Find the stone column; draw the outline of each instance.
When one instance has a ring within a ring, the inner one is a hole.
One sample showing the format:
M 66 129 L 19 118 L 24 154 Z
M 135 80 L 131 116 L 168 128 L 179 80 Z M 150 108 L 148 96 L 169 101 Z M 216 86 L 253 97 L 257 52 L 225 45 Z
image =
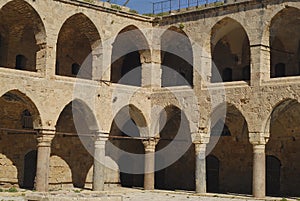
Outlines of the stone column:
M 162 71 L 161 68 L 160 55 L 160 51 L 153 51 L 151 56 L 148 52 L 144 52 L 141 54 L 142 72 L 142 77 L 141 86 L 144 87 L 160 87 L 161 85 L 161 75 Z
M 94 158 L 93 177 L 93 191 L 102 191 L 104 190 L 105 174 L 105 165 L 103 164 L 105 159 L 105 144 L 108 136 L 105 134 L 101 133 L 97 133 L 95 137 L 94 148 Z
M 206 153 L 206 144 L 200 143 L 195 143 L 195 154 L 196 160 L 195 175 L 196 193 L 206 193 Z
M 147 140 L 143 140 L 143 142 L 145 150 L 145 165 L 144 184 L 144 189 L 147 190 L 152 190 L 154 189 L 155 181 L 155 147 L 157 143 L 157 140 L 153 138 Z
M 37 137 L 38 144 L 37 147 L 37 160 L 36 181 L 36 190 L 39 192 L 47 192 L 48 190 L 48 185 L 49 169 L 51 146 L 52 139 L 54 138 L 55 132 L 54 130 L 40 130 Z
M 265 144 L 254 144 L 253 147 L 253 192 L 253 196 L 257 198 L 263 198 L 265 197 L 266 187 L 266 174 L 265 176 L 266 168 L 265 170 L 266 165 L 265 146 Z
M 195 146 L 195 159 L 196 163 L 195 172 L 195 177 L 196 193 L 206 193 L 206 150 L 207 144 L 209 141 L 209 132 L 207 128 L 203 128 L 202 131 L 199 131 L 191 134 L 192 140 Z
M 266 194 L 266 161 L 265 150 L 265 146 L 268 141 L 269 137 L 269 133 L 251 132 L 249 133 L 250 139 L 250 141 L 253 146 L 253 196 L 257 198 L 264 198 Z

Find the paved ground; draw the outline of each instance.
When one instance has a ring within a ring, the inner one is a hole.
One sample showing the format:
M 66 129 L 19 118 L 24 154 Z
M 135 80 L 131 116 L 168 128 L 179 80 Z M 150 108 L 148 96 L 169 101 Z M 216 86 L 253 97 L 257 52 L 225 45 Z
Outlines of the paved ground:
M 145 191 L 134 189 L 119 188 L 113 190 L 107 189 L 107 192 L 97 193 L 90 191 L 81 191 L 77 189 L 72 190 L 68 191 L 63 191 L 51 192 L 51 196 L 54 196 L 54 200 L 60 201 L 61 200 L 65 201 L 70 200 L 97 200 L 101 201 L 103 200 L 107 201 L 112 199 L 112 197 L 119 198 L 118 200 L 127 201 L 254 201 L 255 199 L 249 196 L 228 195 L 218 194 L 208 194 L 204 196 L 198 195 L 191 192 L 185 192 L 163 191 Z M 41 194 L 35 192 L 25 191 L 15 193 L 0 193 L 0 201 L 26 201 L 25 197 L 31 195 L 35 195 L 35 197 L 41 196 Z M 263 200 L 273 201 L 276 200 L 282 201 L 285 199 L 279 198 L 268 198 Z M 287 199 L 290 200 L 295 200 L 300 201 L 300 198 L 296 199 Z M 110 198 L 105 199 L 105 196 L 109 196 Z

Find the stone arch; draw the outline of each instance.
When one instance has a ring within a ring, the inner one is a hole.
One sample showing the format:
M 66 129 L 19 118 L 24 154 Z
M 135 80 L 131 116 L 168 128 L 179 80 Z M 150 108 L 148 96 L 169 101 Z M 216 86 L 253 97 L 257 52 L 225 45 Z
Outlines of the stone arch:
M 166 113 L 162 113 L 160 117 L 160 138 L 158 144 L 156 145 L 155 162 L 156 166 L 155 179 L 155 186 L 157 189 L 174 190 L 178 189 L 181 190 L 195 190 L 195 148 L 193 142 L 192 144 L 191 132 L 187 116 L 185 115 L 184 111 L 173 105 L 165 106 Z
M 40 128 L 41 120 L 39 111 L 36 106 L 30 98 L 25 94 L 16 89 L 5 92 L 0 98 L 0 103 L 1 107 L 0 112 L 0 136 L 1 140 L 0 153 L 13 162 L 10 167 L 9 164 L 1 163 L 0 168 L 12 170 L 14 165 L 17 170 L 17 178 L 15 178 L 15 173 L 7 177 L 7 183 L 18 185 L 21 187 L 27 188 L 26 182 L 24 182 L 25 178 L 25 168 L 33 173 L 36 167 L 33 163 L 26 167 L 25 160 L 25 156 L 29 151 L 36 150 L 37 143 L 36 140 L 36 132 L 32 129 L 35 128 Z M 22 114 L 24 110 L 28 110 L 32 115 L 32 124 L 34 128 L 29 129 L 23 128 L 22 119 Z M 2 168 L 2 165 L 7 166 Z
M 246 67 L 250 69 L 250 42 L 248 36 L 244 27 L 237 21 L 228 17 L 226 17 L 216 23 L 211 30 L 211 45 L 212 67 L 212 75 L 211 82 L 233 81 L 250 80 L 250 73 L 245 77 L 243 76 Z M 222 71 L 227 68 L 232 69 L 232 79 L 228 80 L 224 80 L 222 76 Z
M 292 7 L 287 7 L 278 12 L 271 20 L 268 31 L 269 35 L 270 57 L 270 62 L 271 64 L 270 69 L 270 73 L 271 77 L 278 77 L 295 76 L 300 74 L 300 70 L 299 65 L 300 60 L 299 56 L 300 52 L 300 24 L 298 19 L 300 16 L 300 9 Z M 284 64 L 284 69 L 283 67 L 284 72 L 280 73 L 277 72 L 276 67 L 279 64 Z
M 172 26 L 165 31 L 161 36 L 161 54 L 162 76 L 162 87 L 176 86 L 180 86 L 185 85 L 193 86 L 193 67 L 194 63 L 193 58 L 193 50 L 191 42 L 188 36 L 182 29 Z
M 268 182 L 267 190 L 268 188 L 272 191 L 267 191 L 268 195 L 274 195 L 274 192 L 270 189 L 275 186 L 280 190 L 276 192 L 276 196 L 299 196 L 299 192 L 296 186 L 300 185 L 300 180 L 298 176 L 300 172 L 299 155 L 299 147 L 300 131 L 298 123 L 300 120 L 299 112 L 300 114 L 300 104 L 297 100 L 289 98 L 281 101 L 274 106 L 272 111 L 267 121 L 265 132 L 268 132 L 270 136 L 266 146 L 266 155 L 270 155 L 276 157 L 281 161 L 280 172 L 280 178 L 276 181 L 280 183 L 272 183 Z M 289 170 L 293 169 L 293 171 Z
M 45 54 L 46 34 L 45 28 L 41 18 L 37 12 L 30 4 L 25 1 L 21 0 L 14 0 L 7 3 L 1 8 L 0 13 L 0 34 L 1 38 L 0 55 L 0 66 L 8 68 L 14 68 L 22 70 L 33 71 L 40 71 L 43 67 L 44 69 L 46 57 L 42 56 Z M 26 64 L 25 62 L 21 69 L 20 66 L 17 66 L 17 55 L 22 55 L 26 60 Z
M 141 86 L 142 74 L 141 67 L 143 63 L 149 63 L 151 59 L 151 55 L 148 41 L 142 31 L 137 27 L 133 25 L 129 25 L 121 30 L 117 35 L 112 45 L 111 66 L 111 82 L 136 86 Z M 129 79 L 134 76 L 134 79 Z
M 52 142 L 52 154 L 58 156 L 64 160 L 69 166 L 72 173 L 72 183 L 74 187 L 84 188 L 85 184 L 86 177 L 90 168 L 93 163 L 94 143 L 93 136 L 95 131 L 98 131 L 98 126 L 97 121 L 92 111 L 84 101 L 76 99 L 66 105 L 61 112 L 59 117 L 56 123 L 56 134 Z M 76 152 L 71 151 L 76 147 Z
M 251 194 L 252 180 L 252 147 L 249 141 L 249 133 L 247 120 L 239 109 L 233 104 L 227 102 L 221 104 L 212 111 L 211 116 L 210 141 L 207 147 L 206 156 L 211 154 L 219 159 L 220 166 L 218 186 L 212 189 L 218 189 L 222 193 L 232 193 Z M 216 186 L 213 184 L 207 184 L 210 186 Z M 230 136 L 228 133 L 227 128 L 230 132 Z M 243 176 L 243 180 L 239 179 Z M 219 124 L 222 122 L 223 126 Z
M 119 167 L 119 180 L 122 186 L 127 187 L 143 187 L 144 171 L 144 153 L 145 155 L 144 146 L 141 139 L 148 136 L 144 134 L 143 128 L 147 128 L 147 123 L 145 118 L 142 112 L 136 106 L 132 105 L 127 105 L 120 109 L 114 117 L 109 136 L 109 140 L 106 145 L 106 155 L 116 162 Z M 112 170 L 115 167 L 111 167 Z M 131 161 L 130 163 L 127 161 Z
M 92 79 L 95 71 L 100 70 L 101 61 L 96 58 L 102 54 L 102 47 L 100 35 L 95 25 L 85 14 L 81 13 L 76 13 L 67 19 L 62 26 L 59 32 L 57 41 L 56 68 L 56 75 L 84 78 L 85 79 Z M 76 64 L 76 71 L 73 69 Z

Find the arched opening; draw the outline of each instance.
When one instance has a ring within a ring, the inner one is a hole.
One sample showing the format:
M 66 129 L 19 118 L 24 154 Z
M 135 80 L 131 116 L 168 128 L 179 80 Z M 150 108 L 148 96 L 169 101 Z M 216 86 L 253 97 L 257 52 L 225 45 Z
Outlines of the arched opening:
M 186 85 L 193 86 L 193 51 L 191 43 L 188 37 L 184 31 L 175 27 L 172 27 L 167 30 L 164 33 L 161 37 L 161 50 L 162 80 L 162 84 L 161 82 L 162 87 L 181 86 Z
M 271 53 L 270 51 L 271 59 L 271 67 L 270 71 L 271 78 L 276 77 L 296 76 L 300 73 L 298 65 L 300 60 L 299 53 L 300 29 L 300 24 L 299 20 L 300 14 L 299 9 L 290 7 L 282 10 L 272 18 L 269 32 L 270 30 L 270 45 Z
M 223 103 L 213 111 L 211 118 L 212 125 L 211 132 L 210 141 L 207 147 L 207 153 L 209 153 L 215 158 L 209 158 L 206 160 L 212 164 L 207 164 L 207 168 L 211 167 L 212 171 L 211 176 L 207 175 L 208 192 L 248 194 L 251 194 L 252 190 L 252 147 L 249 141 L 248 125 L 243 115 L 234 105 L 226 104 L 226 111 Z
M 91 154 L 94 150 L 94 141 L 92 135 L 98 128 L 96 119 L 92 111 L 83 101 L 75 99 L 64 107 L 64 108 L 60 114 L 56 124 L 56 134 L 52 142 L 51 153 L 51 157 L 56 156 L 62 159 L 66 163 L 60 163 L 61 165 L 60 170 L 66 172 L 72 172 L 72 179 L 73 180 L 69 181 L 64 178 L 57 177 L 53 178 L 52 176 L 52 181 L 55 181 L 54 186 L 56 186 L 62 183 L 67 186 L 71 186 L 73 184 L 74 187 L 83 188 L 85 187 L 85 181 L 89 170 L 93 164 L 94 160 Z
M 88 79 L 92 79 L 93 75 L 93 71 L 96 67 L 96 63 L 94 59 L 93 55 L 100 54 L 101 49 L 101 45 L 100 36 L 96 27 L 93 23 L 88 17 L 81 13 L 72 16 L 65 21 L 58 35 L 56 61 L 56 75 L 59 75 L 73 77 Z
M 24 177 L 23 188 L 28 189 L 34 189 L 35 180 L 36 174 L 37 156 L 37 152 L 38 151 L 34 150 L 29 152 L 25 155 L 24 162 Z
M 0 66 L 2 67 L 20 69 L 18 70 L 35 71 L 40 70 L 43 66 L 44 62 L 40 61 L 37 61 L 37 59 L 42 60 L 46 59 L 40 54 L 44 54 L 42 51 L 46 42 L 46 38 L 44 26 L 42 21 L 40 17 L 36 11 L 25 1 L 19 0 L 13 0 L 8 3 L 1 8 L 0 13 L 0 33 L 1 37 L 0 46 Z
M 41 121 L 38 110 L 32 100 L 18 90 L 11 90 L 0 97 L 0 148 L 0 161 L 2 160 L 3 155 L 11 162 L 0 162 L 0 168 L 2 170 L 9 170 L 5 176 L 4 184 L 9 185 L 17 185 L 23 188 L 33 189 L 36 169 L 36 146 L 37 148 L 36 132 L 32 129 L 36 126 L 39 126 Z
M 195 190 L 195 148 L 193 143 L 191 139 L 189 123 L 187 118 L 183 111 L 177 107 L 173 106 L 168 106 L 164 109 L 167 115 L 165 120 L 165 124 L 161 125 L 160 132 L 160 139 L 156 147 L 155 162 L 156 166 L 155 179 L 155 188 L 159 189 L 170 190 Z
M 267 186 L 266 193 L 267 195 L 276 196 L 280 191 L 280 175 L 281 163 L 279 159 L 274 156 L 266 156 L 266 188 Z
M 207 188 L 207 192 L 216 193 L 220 192 L 219 191 L 219 163 L 220 163 L 218 158 L 212 155 L 208 155 L 206 158 L 206 176 Z
M 241 25 L 241 24 L 234 20 L 229 18 L 225 18 L 220 21 L 212 28 L 211 37 L 212 71 L 211 82 L 224 82 L 239 81 L 243 80 L 246 81 L 250 80 L 250 69 L 249 67 L 246 74 L 244 66 L 250 67 L 250 44 L 249 39 L 245 30 Z M 230 66 L 230 68 L 227 67 Z
M 144 156 L 145 152 L 144 150 L 144 146 L 140 138 L 141 137 L 140 128 L 146 127 L 146 122 L 143 115 L 139 109 L 132 105 L 124 106 L 115 116 L 111 127 L 110 134 L 110 139 L 107 143 L 106 148 L 106 155 L 110 157 L 118 164 L 119 168 L 119 174 L 120 182 L 123 187 L 143 187 L 144 183 Z
M 275 107 L 272 112 L 269 121 L 269 126 L 270 138 L 266 146 L 266 155 L 270 157 L 267 158 L 267 191 L 268 195 L 287 196 L 300 196 L 298 188 L 300 184 L 300 158 L 299 154 L 300 150 L 299 137 L 300 130 L 298 125 L 300 120 L 300 104 L 295 100 L 288 99 L 282 102 Z
M 142 74 L 142 64 L 151 58 L 149 58 L 150 52 L 149 47 L 146 39 L 143 33 L 135 26 L 131 25 L 121 30 L 118 34 L 113 44 L 112 54 L 111 59 L 111 82 L 116 83 L 129 85 L 136 86 L 141 86 Z

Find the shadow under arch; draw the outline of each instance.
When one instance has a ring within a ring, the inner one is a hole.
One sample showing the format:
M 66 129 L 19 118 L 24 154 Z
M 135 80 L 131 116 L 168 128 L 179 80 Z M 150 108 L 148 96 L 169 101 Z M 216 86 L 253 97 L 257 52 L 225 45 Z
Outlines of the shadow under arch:
M 219 193 L 228 193 L 251 194 L 252 190 L 252 147 L 249 141 L 249 133 L 247 121 L 242 113 L 235 105 L 228 103 L 224 103 L 215 108 L 211 115 L 211 126 L 210 141 L 207 147 L 206 155 L 213 155 L 218 158 L 219 162 L 219 176 L 218 174 L 219 181 L 213 181 L 217 183 L 209 183 L 206 185 L 215 187 L 207 190 L 213 190 L 210 192 L 214 192 L 218 190 Z M 219 114 L 225 115 L 223 117 Z M 207 182 L 212 182 L 212 180 Z
M 163 33 L 161 37 L 161 49 L 162 81 L 161 85 L 164 87 L 179 86 L 186 85 L 193 86 L 193 50 L 191 42 L 187 35 L 182 29 L 172 26 Z
M 67 19 L 62 26 L 59 32 L 57 41 L 56 62 L 56 75 L 58 75 L 88 79 L 92 79 L 94 75 L 94 71 L 99 70 L 99 66 L 101 61 L 95 59 L 94 55 L 100 55 L 102 50 L 102 46 L 101 39 L 100 35 L 95 25 L 85 14 L 81 13 L 76 13 Z
M 225 17 L 214 25 L 211 31 L 211 45 L 212 67 L 212 75 L 211 82 L 222 82 L 239 81 L 243 80 L 246 81 L 250 80 L 250 44 L 248 36 L 245 29 L 240 23 L 233 19 L 228 17 Z
M 125 187 L 143 187 L 144 183 L 144 156 L 145 152 L 141 137 L 147 137 L 142 135 L 141 130 L 147 126 L 147 123 L 144 116 L 140 110 L 136 106 L 132 105 L 127 105 L 120 109 L 114 118 L 111 128 L 109 136 L 109 140 L 106 145 L 106 156 L 108 156 L 118 164 L 119 170 L 119 176 L 121 185 Z
M 1 165 L 9 164 L 8 169 L 15 170 L 6 176 L 6 183 L 17 185 L 22 188 L 32 189 L 34 185 L 34 180 L 36 165 L 35 163 L 26 163 L 26 154 L 32 151 L 36 151 L 37 144 L 36 139 L 36 132 L 32 129 L 39 128 L 41 124 L 41 119 L 40 114 L 38 109 L 32 100 L 25 94 L 18 90 L 14 89 L 7 92 L 3 94 L 0 98 L 0 136 L 1 140 L 0 153 L 6 156 L 6 158 L 12 162 L 12 163 L 0 163 L 0 169 L 5 168 Z M 29 112 L 31 116 L 27 116 L 27 122 L 31 121 L 30 122 L 31 128 L 24 127 L 24 122 L 22 118 L 22 115 L 25 110 Z M 32 156 L 31 159 L 35 159 Z M 16 174 L 18 176 L 15 178 Z
M 159 189 L 172 190 L 195 190 L 195 148 L 192 142 L 190 128 L 188 120 L 186 116 L 182 110 L 177 107 L 173 105 L 168 105 L 170 106 L 165 107 L 166 116 L 162 114 L 160 122 L 160 140 L 156 146 L 155 161 L 155 188 Z
M 278 77 L 295 76 L 300 75 L 300 27 L 299 19 L 300 15 L 300 9 L 293 7 L 289 7 L 281 10 L 272 18 L 270 23 L 268 32 L 269 34 L 270 56 L 270 78 Z
M 299 162 L 300 158 L 298 153 L 300 152 L 299 144 L 300 134 L 299 136 L 300 131 L 298 123 L 300 120 L 300 103 L 294 99 L 289 98 L 281 101 L 274 106 L 266 124 L 265 131 L 269 133 L 270 135 L 269 141 L 266 145 L 266 155 L 276 157 L 280 161 L 280 165 L 276 167 L 276 163 L 271 163 L 272 161 L 267 162 L 267 168 L 266 172 L 267 184 L 266 188 L 267 190 L 266 195 L 291 197 L 292 196 L 300 196 L 297 186 L 300 184 L 300 179 L 298 176 L 300 173 Z M 277 173 L 273 171 L 277 168 Z
M 45 65 L 46 57 L 42 56 L 45 54 L 46 34 L 45 28 L 42 20 L 40 16 L 34 8 L 30 4 L 25 1 L 21 0 L 13 0 L 5 4 L 0 10 L 0 39 L 1 43 L 0 50 L 0 66 L 8 68 L 14 68 L 19 70 L 34 71 L 40 71 Z
M 147 39 L 139 28 L 133 25 L 129 25 L 121 30 L 117 35 L 112 45 L 113 46 L 111 58 L 111 82 L 116 83 L 129 85 L 136 86 L 141 86 L 142 75 L 142 71 L 141 67 L 143 62 L 144 63 L 151 60 L 151 55 L 149 45 Z
M 94 141 L 93 136 L 95 131 L 98 131 L 98 126 L 97 121 L 92 111 L 84 101 L 77 99 L 75 99 L 65 106 L 60 115 L 56 123 L 56 134 L 52 142 L 51 155 L 56 155 L 61 158 L 67 163 L 69 167 L 63 167 L 67 169 L 70 168 L 72 175 L 72 182 L 74 187 L 83 188 L 85 187 L 85 183 L 88 172 L 94 162 L 92 154 L 94 153 Z M 55 178 L 58 185 L 60 181 L 59 178 Z

